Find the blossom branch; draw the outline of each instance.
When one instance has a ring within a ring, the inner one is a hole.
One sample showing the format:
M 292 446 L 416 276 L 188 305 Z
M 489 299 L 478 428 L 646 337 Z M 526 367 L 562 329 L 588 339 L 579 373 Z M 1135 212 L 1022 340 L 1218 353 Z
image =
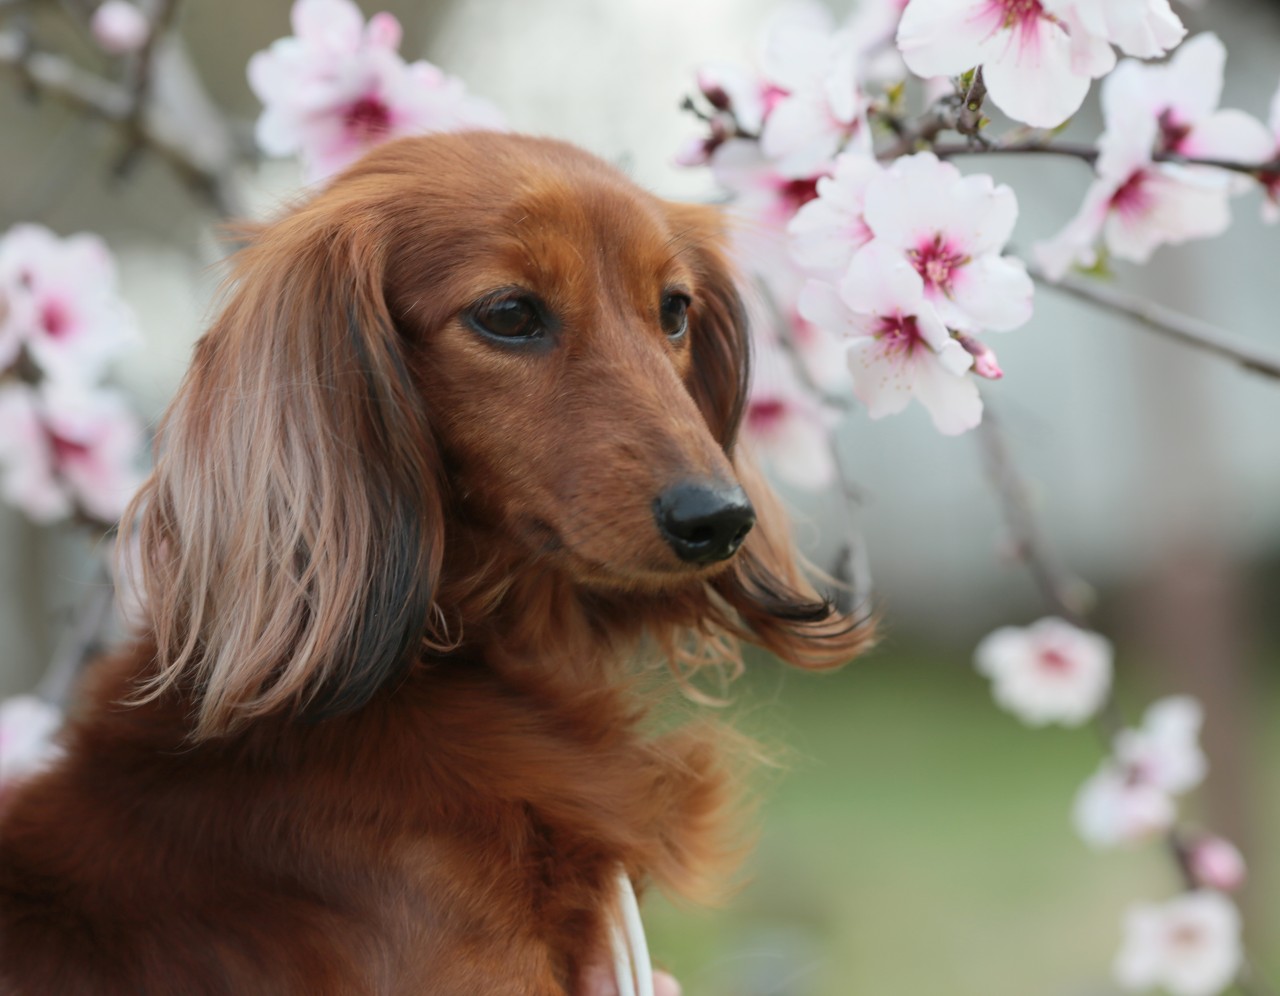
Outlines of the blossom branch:
M 132 107 L 127 119 L 122 124 L 128 138 L 128 143 L 115 170 L 118 175 L 125 175 L 131 168 L 145 142 L 145 118 L 154 80 L 156 49 L 167 34 L 176 14 L 179 0 L 160 0 L 152 18 L 151 29 L 144 44 L 137 53 L 133 68 L 133 76 L 130 87 Z
M 1053 142 L 1041 140 L 1029 140 L 1003 144 L 990 144 L 977 146 L 967 142 L 929 142 L 927 136 L 916 136 L 915 143 L 928 142 L 931 149 L 942 159 L 962 155 L 1053 155 L 1075 159 L 1094 165 L 1100 156 L 1097 147 L 1080 143 Z M 1264 175 L 1280 174 L 1280 159 L 1256 164 L 1227 159 L 1190 157 L 1173 152 L 1162 151 L 1153 153 L 1152 161 L 1177 165 L 1211 167 L 1244 174 L 1257 178 Z M 950 129 L 967 134 L 957 120 Z
M 1261 375 L 1280 380 L 1280 356 L 1233 337 L 1208 323 L 1147 300 L 1136 297 L 1099 283 L 1074 280 L 1057 282 L 1051 280 L 1038 268 L 1029 265 L 1028 270 L 1036 281 L 1074 298 L 1125 316 L 1150 329 L 1184 344 L 1219 356 Z
M 133 131 L 133 140 L 166 163 L 187 186 L 202 197 L 221 215 L 229 217 L 241 214 L 239 199 L 226 170 L 199 162 L 187 153 L 175 138 L 161 133 L 139 112 L 135 114 L 134 91 L 79 68 L 61 56 L 32 49 L 23 33 L 11 30 L 0 32 L 0 65 L 12 69 L 23 86 L 37 93 L 45 93 L 82 112 Z

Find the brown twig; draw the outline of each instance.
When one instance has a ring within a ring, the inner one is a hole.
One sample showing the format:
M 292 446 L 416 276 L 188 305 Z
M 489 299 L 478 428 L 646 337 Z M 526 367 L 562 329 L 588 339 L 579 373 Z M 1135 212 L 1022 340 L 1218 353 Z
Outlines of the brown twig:
M 117 176 L 124 176 L 131 170 L 145 144 L 145 124 L 154 76 L 154 64 L 157 48 L 169 31 L 176 15 L 179 0 L 160 0 L 150 19 L 149 32 L 145 42 L 136 54 L 132 67 L 132 78 L 128 88 L 131 94 L 131 110 L 127 118 L 121 124 L 126 137 L 126 145 L 115 168 Z
M 1028 270 L 1036 281 L 1066 295 L 1129 318 L 1146 328 L 1186 345 L 1227 359 L 1243 368 L 1270 378 L 1280 380 L 1280 354 L 1272 353 L 1229 335 L 1211 324 L 1144 299 L 1132 296 L 1097 281 L 1087 282 L 1080 280 L 1052 281 L 1038 268 L 1029 265 Z
M 1091 145 L 1034 139 L 1006 144 L 995 144 L 976 146 L 971 143 L 931 143 L 932 150 L 941 158 L 968 155 L 1049 155 L 1076 159 L 1095 166 L 1099 157 L 1099 150 Z M 1249 163 L 1224 159 L 1191 157 L 1171 152 L 1155 152 L 1152 157 L 1153 162 L 1187 166 L 1211 167 L 1254 176 L 1280 174 L 1280 160 L 1258 163 Z

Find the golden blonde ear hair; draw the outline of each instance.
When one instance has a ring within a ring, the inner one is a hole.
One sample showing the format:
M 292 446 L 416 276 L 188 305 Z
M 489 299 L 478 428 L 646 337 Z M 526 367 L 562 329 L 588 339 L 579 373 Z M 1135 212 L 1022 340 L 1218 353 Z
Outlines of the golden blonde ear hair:
M 441 564 L 443 531 L 437 450 L 383 293 L 385 262 L 374 213 L 329 197 L 268 226 L 236 257 L 228 304 L 197 347 L 194 362 L 160 428 L 156 468 L 124 520 L 137 526 L 149 620 L 157 646 L 157 671 L 139 695 L 151 699 L 179 684 L 199 703 L 193 734 L 196 740 L 224 733 L 257 716 L 287 709 L 325 715 L 357 708 L 412 660 L 424 639 Z

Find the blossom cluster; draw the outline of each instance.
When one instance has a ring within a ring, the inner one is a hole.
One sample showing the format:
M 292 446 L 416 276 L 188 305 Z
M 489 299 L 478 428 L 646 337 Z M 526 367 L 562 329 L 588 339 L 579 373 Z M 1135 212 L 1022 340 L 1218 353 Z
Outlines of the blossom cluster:
M 249 85 L 265 107 L 255 126 L 258 146 L 270 156 L 300 156 L 309 181 L 319 181 L 349 165 L 374 146 L 394 137 L 467 128 L 502 129 L 504 119 L 494 104 L 468 93 L 461 81 L 423 59 L 409 64 L 398 54 L 403 28 L 394 16 L 385 12 L 374 15 L 367 23 L 353 0 L 296 0 L 290 13 L 294 35 L 281 38 L 249 60 Z
M 1242 856 L 1226 839 L 1207 835 L 1185 840 L 1176 833 L 1176 798 L 1199 785 L 1207 773 L 1207 761 L 1198 742 L 1204 714 L 1197 700 L 1177 695 L 1150 705 L 1139 727 L 1114 730 L 1111 753 L 1077 793 L 1072 814 L 1077 832 L 1088 845 L 1098 849 L 1134 844 L 1162 837 L 1174 845 L 1192 889 L 1168 902 L 1134 905 L 1125 917 L 1123 945 L 1115 963 L 1115 979 L 1130 991 L 1162 987 L 1185 996 L 1214 996 L 1230 986 L 1244 962 L 1240 913 L 1225 893 L 1241 886 L 1245 872 Z M 1074 727 L 1095 718 L 1108 702 L 1113 676 L 1113 648 L 1106 638 L 1056 618 L 1046 618 L 1026 628 L 1004 627 L 988 635 L 974 651 L 977 669 L 991 679 L 995 701 L 1030 725 L 1060 724 Z
M 0 426 L 0 495 L 39 522 L 50 522 L 76 514 L 106 524 L 116 521 L 139 483 L 138 464 L 144 441 L 142 428 L 122 394 L 99 384 L 108 364 L 137 339 L 133 316 L 118 294 L 113 260 L 102 239 L 86 233 L 61 239 L 43 226 L 20 223 L 0 238 Z
M 768 23 L 756 68 L 710 64 L 697 74 L 698 99 L 687 102 L 705 125 L 676 155 L 682 166 L 705 166 L 732 198 L 739 261 L 761 290 L 755 331 L 762 366 L 791 366 L 791 372 L 763 371 L 754 388 L 745 432 L 779 476 L 803 486 L 820 486 L 834 475 L 834 461 L 823 451 L 828 427 L 814 415 L 815 399 L 831 403 L 849 388 L 873 419 L 901 411 L 916 399 L 943 433 L 958 434 L 979 424 L 983 405 L 975 378 L 1000 379 L 1002 368 L 983 334 L 1018 329 L 1032 314 L 1032 285 L 1023 262 L 1003 254 L 1019 214 L 1014 192 L 981 174 L 967 176 L 928 149 L 943 130 L 961 131 L 973 152 L 1053 150 L 1052 131 L 1078 109 L 1093 80 L 1100 78 L 1106 127 L 1095 148 L 1076 156 L 1094 161 L 1098 175 L 1077 216 L 1060 235 L 1034 247 L 1035 260 L 1050 279 L 1060 279 L 1073 267 L 1094 268 L 1109 256 L 1144 263 L 1157 247 L 1220 234 L 1230 222 L 1229 199 L 1260 184 L 1268 218 L 1280 217 L 1280 92 L 1273 104 L 1270 128 L 1240 110 L 1219 110 L 1226 51 L 1213 34 L 1190 39 L 1167 0 L 868 0 L 842 25 L 816 2 L 792 3 Z M 1025 128 L 1008 142 L 987 139 L 981 101 L 987 99 Z M 923 103 L 918 118 L 907 112 L 916 90 Z M 1141 62 L 1171 53 L 1167 64 Z

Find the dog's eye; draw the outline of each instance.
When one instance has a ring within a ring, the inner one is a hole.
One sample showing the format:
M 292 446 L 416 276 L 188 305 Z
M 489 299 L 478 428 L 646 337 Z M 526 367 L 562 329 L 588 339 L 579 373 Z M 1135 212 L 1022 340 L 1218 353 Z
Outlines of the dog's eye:
M 531 299 L 520 296 L 512 296 L 481 301 L 466 311 L 463 316 L 473 327 L 486 334 L 503 339 L 531 339 L 541 337 L 545 332 L 540 310 Z
M 669 293 L 663 296 L 661 304 L 661 323 L 663 330 L 669 338 L 674 340 L 682 338 L 687 330 L 688 324 L 688 308 L 691 302 L 689 297 L 681 293 Z

